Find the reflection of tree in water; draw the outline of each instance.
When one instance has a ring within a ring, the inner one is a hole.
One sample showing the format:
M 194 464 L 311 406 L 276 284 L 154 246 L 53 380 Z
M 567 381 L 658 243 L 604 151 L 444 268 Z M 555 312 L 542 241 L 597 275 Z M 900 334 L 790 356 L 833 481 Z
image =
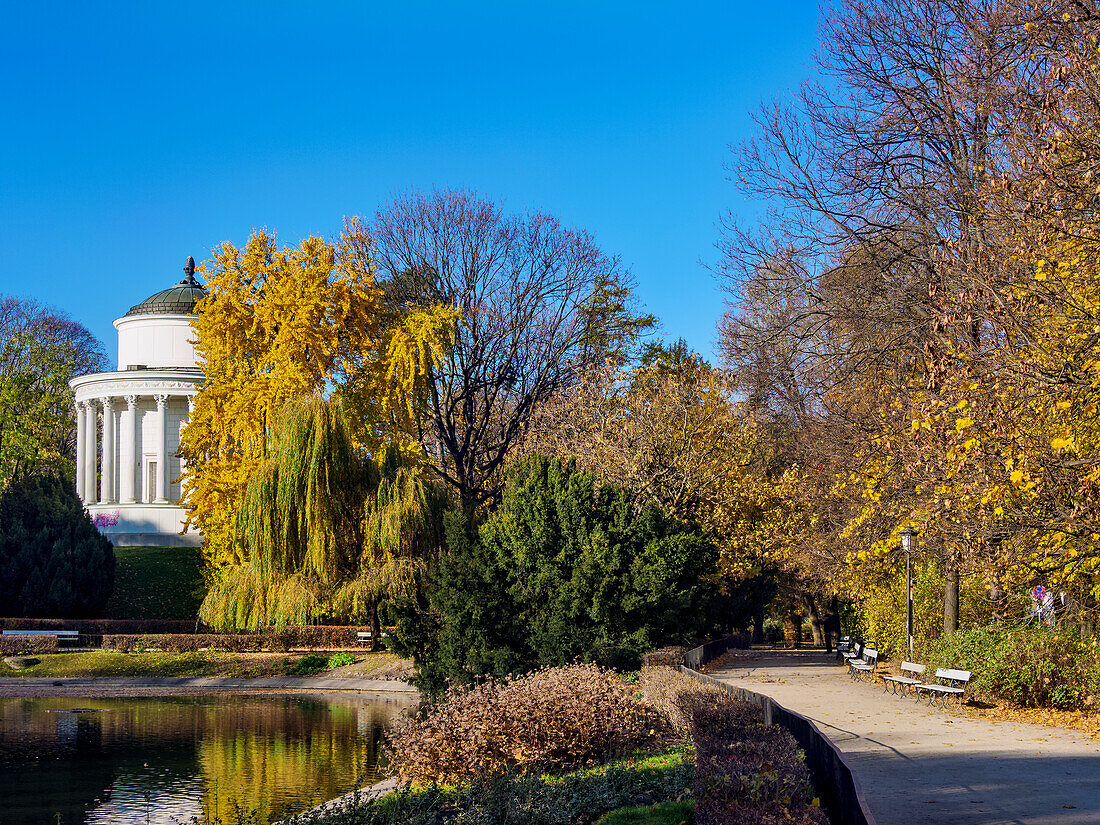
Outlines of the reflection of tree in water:
M 357 706 L 312 703 L 310 708 L 292 699 L 282 706 L 241 706 L 234 709 L 236 714 L 212 718 L 210 728 L 215 733 L 199 742 L 198 755 L 206 785 L 204 808 L 208 820 L 234 821 L 236 810 L 256 811 L 261 823 L 286 817 L 374 780 L 383 724 L 394 715 L 390 709 L 368 704 Z M 369 719 L 367 736 L 360 735 L 365 714 Z M 318 715 L 327 716 L 328 724 L 317 725 Z
M 202 808 L 209 820 L 234 821 L 236 808 L 257 812 L 260 823 L 287 815 L 336 796 L 374 778 L 383 728 L 408 702 L 347 700 L 336 702 L 278 697 L 225 696 L 118 700 L 60 699 L 0 700 L 0 798 L 6 801 L 0 812 L 0 824 L 48 821 L 78 824 L 93 819 L 128 809 L 122 797 L 161 797 L 165 803 L 182 787 L 197 788 L 201 776 Z M 101 709 L 96 713 L 47 713 L 77 706 Z

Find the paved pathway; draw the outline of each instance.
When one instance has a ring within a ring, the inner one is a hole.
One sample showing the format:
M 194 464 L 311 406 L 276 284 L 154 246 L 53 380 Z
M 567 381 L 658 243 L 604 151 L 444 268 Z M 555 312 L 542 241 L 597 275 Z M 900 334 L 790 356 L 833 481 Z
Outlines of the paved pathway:
M 753 650 L 740 654 L 734 666 L 711 672 L 711 676 L 774 698 L 783 706 L 810 718 L 839 747 L 858 779 L 877 825 L 912 825 L 930 823 L 960 825 L 1100 825 L 1100 742 L 1077 732 L 1043 726 L 968 718 L 964 712 L 934 710 L 911 699 L 884 694 L 881 686 L 851 682 L 842 667 L 821 651 Z

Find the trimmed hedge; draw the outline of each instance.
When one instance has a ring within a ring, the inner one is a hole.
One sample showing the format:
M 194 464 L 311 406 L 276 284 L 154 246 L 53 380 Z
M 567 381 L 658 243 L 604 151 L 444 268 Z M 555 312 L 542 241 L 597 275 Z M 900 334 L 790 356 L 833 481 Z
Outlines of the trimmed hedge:
M 691 718 L 696 751 L 695 825 L 720 825 L 731 822 L 766 825 L 781 823 L 788 825 L 827 825 L 828 821 L 822 810 L 815 806 L 812 782 L 801 751 L 790 732 L 778 727 L 764 727 L 761 709 L 749 703 L 729 699 L 701 705 L 693 710 Z
M 0 655 L 5 656 L 54 652 L 58 646 L 58 640 L 56 636 L 0 636 Z
M 811 778 L 802 753 L 792 735 L 781 727 L 765 727 L 761 707 L 737 699 L 716 687 L 691 680 L 666 665 L 643 669 L 640 682 L 647 700 L 663 715 L 673 733 L 695 742 L 696 764 L 694 787 L 696 825 L 723 825 L 729 823 L 752 825 L 827 825 L 828 820 L 815 801 Z
M 0 629 L 7 630 L 25 629 L 30 630 L 78 630 L 81 634 L 130 633 L 186 633 L 207 629 L 193 621 L 163 620 L 131 620 L 87 619 L 73 620 L 50 618 L 0 618 Z
M 259 652 L 264 650 L 283 652 L 298 648 L 318 649 L 351 648 L 363 649 L 370 646 L 369 642 L 360 642 L 356 635 L 360 627 L 313 626 L 271 629 L 255 634 L 181 633 L 103 634 L 100 644 L 101 648 L 126 652 L 155 649 L 171 652 L 189 652 L 207 648 L 236 652 Z
M 183 651 L 212 647 L 228 650 L 251 651 L 264 649 L 281 650 L 296 648 L 323 649 L 348 648 L 361 649 L 370 647 L 370 642 L 361 642 L 356 634 L 361 631 L 371 631 L 367 626 L 296 626 L 281 628 L 267 628 L 255 634 L 215 634 L 206 627 L 190 621 L 150 620 L 80 620 L 0 618 L 0 630 L 78 630 L 81 636 L 81 644 L 87 646 L 102 646 L 120 650 L 128 650 L 151 647 Z

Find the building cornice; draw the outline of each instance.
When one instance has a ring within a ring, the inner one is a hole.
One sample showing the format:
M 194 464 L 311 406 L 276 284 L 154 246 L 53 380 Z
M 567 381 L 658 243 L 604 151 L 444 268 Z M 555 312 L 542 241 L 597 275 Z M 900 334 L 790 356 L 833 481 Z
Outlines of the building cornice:
M 160 323 L 164 321 L 186 321 L 189 325 L 195 316 L 190 314 L 164 313 L 162 314 L 156 313 L 127 316 L 123 316 L 113 321 L 113 326 L 117 329 L 123 325 L 128 325 L 137 322 L 153 322 Z
M 68 384 L 75 394 L 77 402 L 108 397 L 123 397 L 127 395 L 144 395 L 162 394 L 173 396 L 194 396 L 205 377 L 198 369 L 170 368 L 163 369 L 129 370 L 90 374 L 72 379 Z

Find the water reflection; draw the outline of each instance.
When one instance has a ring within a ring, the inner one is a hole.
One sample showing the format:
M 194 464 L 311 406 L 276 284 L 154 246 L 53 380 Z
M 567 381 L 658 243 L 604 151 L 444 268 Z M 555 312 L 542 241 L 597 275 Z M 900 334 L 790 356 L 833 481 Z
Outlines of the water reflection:
M 378 778 L 378 759 L 384 728 L 412 702 L 403 696 L 336 698 L 266 697 L 233 695 L 152 699 L 0 699 L 0 822 L 4 825 L 90 825 L 94 823 L 126 823 L 237 822 L 237 812 L 256 812 L 257 823 L 267 823 L 306 809 Z

